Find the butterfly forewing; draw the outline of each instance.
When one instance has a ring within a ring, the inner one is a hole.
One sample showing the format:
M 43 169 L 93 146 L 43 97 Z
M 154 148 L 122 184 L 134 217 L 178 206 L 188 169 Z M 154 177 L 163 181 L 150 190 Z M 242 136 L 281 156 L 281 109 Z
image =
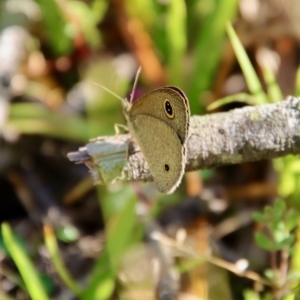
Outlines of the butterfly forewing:
M 130 119 L 134 119 L 137 115 L 146 115 L 154 117 L 168 124 L 175 132 L 178 136 L 182 144 L 184 144 L 186 140 L 188 133 L 189 119 L 190 115 L 189 104 L 187 99 L 182 91 L 177 88 L 169 87 L 163 87 L 154 90 L 144 95 L 137 100 L 131 108 L 128 114 Z

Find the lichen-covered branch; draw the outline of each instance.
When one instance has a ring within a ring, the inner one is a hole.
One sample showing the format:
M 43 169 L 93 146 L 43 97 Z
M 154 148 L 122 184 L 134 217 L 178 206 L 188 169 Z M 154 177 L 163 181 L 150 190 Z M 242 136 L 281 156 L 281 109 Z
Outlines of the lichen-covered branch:
M 223 113 L 218 113 L 191 117 L 191 123 L 189 137 L 187 144 L 187 157 L 186 171 L 215 167 L 219 166 L 273 158 L 291 154 L 300 154 L 300 98 L 290 96 L 285 101 L 259 106 L 249 106 Z M 151 175 L 143 156 L 138 147 L 132 140 L 130 135 L 120 135 L 118 136 L 98 138 L 77 152 L 69 153 L 69 159 L 78 163 L 86 163 L 91 170 L 96 181 L 106 183 L 118 179 L 152 181 Z M 104 156 L 100 152 L 103 145 L 111 145 L 110 150 Z M 103 161 L 105 157 L 104 168 L 99 162 Z M 111 176 L 106 180 L 107 171 Z

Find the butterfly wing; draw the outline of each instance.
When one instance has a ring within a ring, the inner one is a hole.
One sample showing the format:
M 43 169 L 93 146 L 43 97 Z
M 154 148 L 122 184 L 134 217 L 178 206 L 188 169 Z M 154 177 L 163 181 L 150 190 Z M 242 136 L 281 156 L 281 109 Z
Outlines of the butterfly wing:
M 177 134 L 171 126 L 157 118 L 146 115 L 137 115 L 136 117 L 132 118 L 128 124 L 129 129 L 140 148 L 147 162 L 155 183 L 159 191 L 163 193 L 172 193 L 180 183 L 184 173 L 186 160 L 185 153 L 185 144 L 183 145 Z
M 154 90 L 144 95 L 137 100 L 131 107 L 129 112 L 130 118 L 134 118 L 140 114 L 147 115 L 157 118 L 161 120 L 170 125 L 177 134 L 183 144 L 186 140 L 188 134 L 189 126 L 190 113 L 189 104 L 188 100 L 184 94 L 181 90 L 175 87 L 170 86 L 166 86 Z

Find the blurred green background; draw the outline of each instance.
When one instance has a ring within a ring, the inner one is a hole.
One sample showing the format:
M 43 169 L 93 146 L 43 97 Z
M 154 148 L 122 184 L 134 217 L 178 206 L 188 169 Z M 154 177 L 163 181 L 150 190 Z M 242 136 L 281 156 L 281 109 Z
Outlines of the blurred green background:
M 85 145 L 91 137 L 115 135 L 114 124 L 125 124 L 121 101 L 92 82 L 100 83 L 123 98 L 129 96 L 138 67 L 142 69 L 135 93 L 137 97 L 158 86 L 173 85 L 180 87 L 189 99 L 192 115 L 208 113 L 207 107 L 214 107 L 214 113 L 250 104 L 261 104 L 279 102 L 288 94 L 299 95 L 299 23 L 300 3 L 296 0 L 279 1 L 249 0 L 96 0 L 92 1 L 52 0 L 0 0 L 0 181 L 2 234 L 0 241 L 0 299 L 226 299 L 297 299 L 299 280 L 297 227 L 299 202 L 299 158 L 289 157 L 195 172 L 186 175 L 184 182 L 174 194 L 166 196 L 158 193 L 153 184 L 123 183 L 95 187 L 86 166 L 70 163 L 65 155 Z M 253 274 L 241 274 L 237 263 L 244 258 Z M 209 252 L 224 260 L 224 265 L 206 256 Z M 262 212 L 252 220 L 252 212 Z

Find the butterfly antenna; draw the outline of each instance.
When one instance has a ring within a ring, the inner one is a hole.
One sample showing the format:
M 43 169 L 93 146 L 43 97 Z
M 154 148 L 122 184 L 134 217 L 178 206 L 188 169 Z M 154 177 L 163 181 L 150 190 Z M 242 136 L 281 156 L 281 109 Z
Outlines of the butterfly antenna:
M 110 90 L 106 87 L 99 83 L 93 82 L 92 83 L 94 84 L 101 87 L 103 89 L 109 93 L 122 101 L 125 99 L 122 98 L 118 95 Z
M 141 70 L 141 65 L 138 69 L 136 74 L 134 83 L 132 91 L 130 98 L 130 103 L 133 103 L 133 100 L 136 87 L 137 83 Z

